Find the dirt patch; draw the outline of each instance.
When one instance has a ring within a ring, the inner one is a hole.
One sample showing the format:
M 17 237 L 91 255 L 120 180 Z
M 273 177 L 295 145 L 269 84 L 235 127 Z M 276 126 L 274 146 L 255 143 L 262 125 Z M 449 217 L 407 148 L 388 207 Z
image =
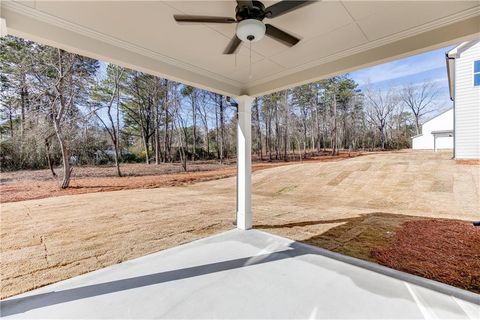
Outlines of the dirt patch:
M 350 171 L 346 171 L 342 172 L 333 179 L 327 184 L 330 186 L 336 186 L 342 182 L 342 181 L 348 177 L 349 177 L 352 172 Z
M 462 165 L 480 165 L 480 160 L 456 160 L 456 163 Z
M 201 171 L 155 175 L 111 177 L 76 178 L 72 180 L 69 188 L 63 190 L 59 188 L 56 181 L 28 180 L 19 181 L 0 186 L 1 202 L 4 203 L 68 195 L 134 189 L 144 189 L 182 185 L 197 182 L 219 179 L 235 175 L 235 168 L 230 166 L 229 167 L 219 168 L 206 171 Z M 265 166 L 255 167 L 256 170 L 260 169 Z
M 350 256 L 384 265 L 391 268 L 424 277 L 475 292 L 480 293 L 480 229 L 467 222 L 447 219 L 432 219 L 409 216 L 380 213 L 372 213 L 355 218 L 340 220 L 332 220 L 328 222 L 343 222 L 338 226 L 333 228 L 324 233 L 302 241 L 310 244 Z M 319 221 L 316 223 L 326 223 L 327 221 Z
M 87 167 L 75 167 L 70 188 L 63 190 L 58 187 L 58 183 L 53 179 L 49 170 L 5 172 L 1 173 L 0 194 L 0 201 L 4 203 L 69 195 L 135 189 L 145 189 L 185 185 L 203 181 L 216 180 L 236 175 L 236 165 L 234 161 L 230 160 L 223 164 L 214 161 L 198 161 L 189 165 L 188 172 L 183 172 L 180 164 L 162 164 L 158 165 L 150 164 L 126 164 L 121 167 L 124 177 L 116 177 L 114 167 L 109 166 Z M 336 156 L 325 155 L 313 156 L 301 162 L 326 162 L 337 161 L 362 155 L 359 151 L 354 153 L 341 153 Z M 282 166 L 290 164 L 299 163 L 299 161 L 290 161 L 268 160 L 264 161 L 258 160 L 252 166 L 253 171 Z
M 431 189 L 432 192 L 453 192 L 453 179 L 447 180 L 440 180 L 438 179 L 433 182 Z
M 480 229 L 466 222 L 428 219 L 429 220 L 417 220 L 404 222 L 401 229 L 397 231 L 393 240 L 387 249 L 372 249 L 372 257 L 378 262 L 392 268 L 442 282 L 474 292 L 480 293 Z

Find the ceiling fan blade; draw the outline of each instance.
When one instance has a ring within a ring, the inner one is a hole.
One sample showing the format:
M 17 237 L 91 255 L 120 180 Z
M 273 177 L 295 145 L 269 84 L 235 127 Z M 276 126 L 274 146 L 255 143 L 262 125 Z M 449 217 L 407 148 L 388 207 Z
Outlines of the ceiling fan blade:
M 300 39 L 292 35 L 273 26 L 269 24 L 266 24 L 266 35 L 278 41 L 283 43 L 288 46 L 293 46 L 298 43 Z
M 237 4 L 241 7 L 251 7 L 253 6 L 253 2 L 250 0 L 236 0 Z
M 228 17 L 205 16 L 188 15 L 174 15 L 174 19 L 178 22 L 195 23 L 237 23 L 236 19 Z
M 265 11 L 267 14 L 267 18 L 274 18 L 282 15 L 297 9 L 305 5 L 307 5 L 316 2 L 311 0 L 303 1 L 299 1 L 283 0 L 265 9 Z
M 242 41 L 235 35 L 232 39 L 223 53 L 226 54 L 234 54 L 238 49 Z

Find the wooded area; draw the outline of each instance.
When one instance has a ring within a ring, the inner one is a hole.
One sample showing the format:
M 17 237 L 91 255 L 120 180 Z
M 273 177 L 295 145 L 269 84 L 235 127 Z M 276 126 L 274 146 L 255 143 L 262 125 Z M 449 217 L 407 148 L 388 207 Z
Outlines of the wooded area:
M 73 54 L 63 50 L 12 37 L 1 38 L 0 47 L 1 97 L 0 153 L 2 170 L 50 168 L 53 176 L 57 176 L 55 168 L 62 164 L 61 187 L 68 188 L 72 165 L 116 163 L 116 173 L 121 176 L 121 162 L 142 162 L 156 164 L 180 161 L 186 172 L 190 161 L 211 159 L 221 161 L 236 156 L 236 104 L 234 99 L 165 79 Z M 335 155 L 340 149 L 352 150 L 384 148 L 393 149 L 409 147 L 411 135 L 418 131 L 420 118 L 432 108 L 436 91 L 432 84 L 427 83 L 422 87 L 410 86 L 401 90 L 381 90 L 369 88 L 363 91 L 347 74 L 256 98 L 252 109 L 252 152 L 262 159 L 288 160 L 293 158 L 300 159 L 310 154 L 327 150 Z

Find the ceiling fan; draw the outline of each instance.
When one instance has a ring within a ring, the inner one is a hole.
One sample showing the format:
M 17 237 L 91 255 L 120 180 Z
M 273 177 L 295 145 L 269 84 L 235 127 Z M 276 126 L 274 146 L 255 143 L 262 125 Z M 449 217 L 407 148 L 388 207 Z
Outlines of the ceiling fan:
M 225 50 L 223 54 L 232 54 L 237 51 L 242 41 L 247 42 L 255 42 L 261 40 L 266 35 L 290 47 L 298 43 L 300 39 L 270 24 L 262 22 L 265 18 L 269 19 L 278 17 L 282 15 L 297 9 L 315 1 L 292 1 L 286 0 L 280 1 L 266 8 L 260 1 L 237 0 L 237 5 L 235 11 L 235 18 L 227 17 L 208 16 L 186 15 L 174 15 L 174 19 L 180 23 L 221 23 L 228 24 L 237 23 L 236 33 Z

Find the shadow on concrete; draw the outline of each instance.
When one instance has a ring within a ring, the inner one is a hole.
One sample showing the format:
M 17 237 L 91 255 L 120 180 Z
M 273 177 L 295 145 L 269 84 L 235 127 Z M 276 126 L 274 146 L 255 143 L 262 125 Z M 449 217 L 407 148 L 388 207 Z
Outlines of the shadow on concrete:
M 353 218 L 345 218 L 345 219 L 323 220 L 319 220 L 303 221 L 290 223 L 274 225 L 270 225 L 266 224 L 262 225 L 261 224 L 252 226 L 255 229 L 277 229 L 284 228 L 301 227 L 315 225 L 323 224 L 342 223 L 350 222 Z
M 157 284 L 195 277 L 229 270 L 252 266 L 299 256 L 309 253 L 304 249 L 302 250 L 296 243 L 292 243 L 289 249 L 272 253 L 218 262 L 175 270 L 168 271 L 124 279 L 58 291 L 43 293 L 20 298 L 16 298 L 0 301 L 0 313 L 2 317 L 25 312 L 36 309 L 81 299 L 93 297 Z

